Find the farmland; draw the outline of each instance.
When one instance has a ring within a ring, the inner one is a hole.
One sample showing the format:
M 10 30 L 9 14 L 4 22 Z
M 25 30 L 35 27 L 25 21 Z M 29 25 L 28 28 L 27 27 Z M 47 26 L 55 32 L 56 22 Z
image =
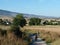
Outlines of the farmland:
M 28 33 L 35 33 L 39 32 L 40 34 L 39 38 L 40 37 L 46 39 L 47 43 L 50 39 L 51 43 L 52 41 L 52 45 L 55 44 L 55 41 L 58 42 L 57 40 L 60 39 L 60 26 L 58 25 L 48 25 L 44 26 L 23 26 L 25 27 L 21 28 L 21 32 L 22 30 L 24 33 L 25 29 Z M 8 26 L 0 25 L 0 29 L 1 28 L 5 30 L 10 30 L 10 26 Z M 9 33 L 8 32 L 8 34 L 9 34 Z
M 59 45 L 59 43 L 57 42 L 60 42 L 60 41 L 58 41 L 58 39 L 60 40 L 60 26 L 56 25 L 58 26 L 52 26 L 54 25 L 50 26 L 52 25 L 48 25 L 44 26 L 25 26 L 24 29 L 28 31 L 26 32 L 35 33 L 39 32 L 40 34 L 40 36 L 38 37 L 43 38 L 47 41 L 45 42 L 52 42 L 52 44 L 50 45 L 54 45 L 58 44 Z
M 43 30 L 48 31 L 55 32 L 59 34 L 60 34 L 60 26 L 58 25 L 51 25 L 53 26 L 49 25 L 45 25 L 47 26 L 24 26 L 23 29 L 28 29 L 34 31 L 39 31 Z M 6 30 L 10 29 L 10 26 L 8 26 L 0 25 L 0 28 L 4 29 L 8 29 Z
M 42 31 L 40 30 L 48 31 L 55 32 L 60 34 L 60 26 L 58 25 L 48 25 L 44 26 L 25 26 L 24 29 L 28 29 L 34 31 Z

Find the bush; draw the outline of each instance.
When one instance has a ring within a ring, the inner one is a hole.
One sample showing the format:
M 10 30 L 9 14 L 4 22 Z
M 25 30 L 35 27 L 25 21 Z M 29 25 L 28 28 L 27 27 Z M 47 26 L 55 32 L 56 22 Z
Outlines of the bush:
M 19 14 L 17 15 L 16 16 L 13 20 L 13 25 L 19 26 L 18 25 L 21 27 L 25 26 L 26 25 L 26 21 L 22 15 L 24 14 Z
M 23 38 L 24 40 L 28 40 L 29 34 L 28 35 L 28 30 L 25 30 L 23 33 Z
M 19 26 L 13 26 L 15 25 L 11 26 L 11 31 L 18 37 L 22 37 L 22 32 L 20 30 Z
M 40 25 L 41 21 L 41 19 L 37 18 L 31 18 L 29 22 L 29 25 Z
M 7 30 L 1 30 L 1 34 L 2 36 L 6 36 L 7 34 Z
M 49 38 L 45 41 L 48 43 L 52 43 L 52 39 L 50 38 Z
M 7 30 L 4 30 L 0 29 L 0 36 L 6 36 L 7 34 Z
M 47 20 L 43 22 L 44 25 L 48 25 L 49 23 Z

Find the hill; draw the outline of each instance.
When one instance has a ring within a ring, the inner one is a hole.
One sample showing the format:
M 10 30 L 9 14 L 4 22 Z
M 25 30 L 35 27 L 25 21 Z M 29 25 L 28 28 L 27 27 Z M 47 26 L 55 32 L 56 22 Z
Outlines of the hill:
M 14 12 L 5 10 L 0 9 L 0 16 L 6 16 L 13 17 L 17 15 L 18 14 L 20 14 L 18 12 Z M 35 17 L 38 18 L 50 18 L 48 19 L 53 18 L 58 18 L 56 17 L 46 16 L 38 15 L 30 14 L 20 13 L 23 14 L 24 17 L 27 18 Z
M 0 9 L 0 15 L 3 16 L 13 16 L 19 13 L 9 11 L 3 10 Z

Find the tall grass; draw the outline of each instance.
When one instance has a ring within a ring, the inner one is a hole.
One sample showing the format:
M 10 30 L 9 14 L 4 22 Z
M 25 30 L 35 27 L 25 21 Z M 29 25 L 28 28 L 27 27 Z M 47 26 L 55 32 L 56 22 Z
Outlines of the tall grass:
M 32 30 L 26 29 L 24 30 L 28 32 L 26 33 L 35 33 L 39 32 L 39 36 L 37 37 L 44 39 L 46 39 L 44 40 L 48 43 L 52 43 L 58 39 L 60 38 L 60 35 L 58 33 L 54 32 L 53 32 L 42 30 L 38 31 L 40 30 Z
M 17 38 L 17 36 L 12 32 L 10 31 L 12 30 L 4 30 L 0 29 L 0 45 L 27 45 L 28 43 L 21 38 Z

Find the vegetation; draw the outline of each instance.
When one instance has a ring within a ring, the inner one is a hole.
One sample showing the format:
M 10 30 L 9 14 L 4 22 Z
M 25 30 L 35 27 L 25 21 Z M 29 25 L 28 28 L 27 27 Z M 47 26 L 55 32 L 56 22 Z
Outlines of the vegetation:
M 29 32 L 26 33 L 35 33 L 39 32 L 39 37 L 43 39 L 46 39 L 44 40 L 48 43 L 52 43 L 59 39 L 60 37 L 60 26 L 26 26 L 23 28 Z
M 41 21 L 41 19 L 37 18 L 31 18 L 29 24 L 30 25 L 40 25 Z
M 0 24 L 2 24 L 3 20 L 1 18 L 0 20 Z
M 11 22 L 6 19 L 4 20 L 0 19 L 0 25 L 7 25 L 5 26 L 10 25 L 11 25 Z
M 60 34 L 56 34 L 58 33 L 48 31 L 40 30 L 39 33 L 39 37 L 45 40 L 47 44 L 48 43 L 52 43 L 58 39 L 60 38 L 59 35 Z M 29 33 L 34 34 L 32 33 L 37 33 L 39 31 L 34 30 L 30 30 L 24 29 L 27 31 L 29 31 L 24 34 L 26 35 L 25 39 L 28 39 L 29 35 Z
M 52 20 L 50 21 L 47 20 L 42 23 L 45 25 L 59 25 L 59 22 L 57 21 Z
M 52 43 L 50 44 L 53 45 L 60 45 L 60 38 L 58 39 Z
M 26 21 L 23 16 L 23 14 L 20 14 L 16 15 L 16 16 L 13 20 L 13 25 L 19 26 L 22 27 L 26 25 Z
M 48 25 L 49 23 L 47 20 L 43 22 L 44 25 Z
M 56 41 L 57 39 L 60 38 L 60 35 L 56 33 L 58 33 L 53 31 L 53 30 L 57 31 L 55 29 L 58 29 L 59 28 L 60 31 L 60 27 L 58 26 L 56 28 L 54 26 L 45 26 L 43 27 L 43 26 L 39 26 L 39 28 L 38 28 L 38 26 L 35 27 L 32 26 L 32 27 L 30 27 L 30 30 L 29 27 L 26 27 L 24 33 L 23 33 L 24 35 L 23 35 L 23 39 L 25 39 L 29 41 L 31 41 L 29 40 L 29 33 L 35 33 L 39 31 L 40 34 L 39 35 L 39 37 L 45 39 L 46 42 L 49 43 Z M 9 45 L 10 44 L 10 45 L 27 45 L 28 44 L 28 42 L 26 42 L 20 38 L 19 35 L 15 35 L 18 34 L 18 32 L 20 32 L 20 28 L 12 26 L 12 30 L 7 29 L 6 31 L 3 30 L 3 31 L 0 31 L 0 32 L 3 32 L 3 36 L 2 33 L 0 34 L 1 35 L 0 38 L 1 38 L 1 43 L 2 45 Z M 52 31 L 49 31 L 47 30 L 47 27 L 48 29 L 51 29 Z M 39 30 L 39 28 L 41 28 L 42 27 L 43 29 L 41 29 Z M 55 28 L 52 30 L 52 28 Z M 33 29 L 31 29 L 33 27 Z M 26 28 L 28 28 L 27 30 Z M 36 30 L 35 28 L 37 28 Z M 1 28 L 0 30 L 2 30 Z M 46 29 L 45 31 L 44 29 Z M 22 41 L 24 42 L 22 43 Z M 23 31 L 24 29 L 22 30 Z M 7 32 L 5 33 L 5 32 Z M 17 32 L 15 33 L 15 32 Z M 2 40 L 4 40 L 2 41 Z M 19 31 L 18 31 L 19 30 Z M 59 32 L 59 31 L 58 31 Z M 19 37 L 19 38 L 18 38 Z M 3 38 L 3 39 L 2 38 Z M 3 42 L 3 43 L 2 43 Z M 9 43 L 8 42 L 9 42 Z M 24 44 L 23 44 L 24 43 Z
M 26 21 L 22 15 L 23 14 L 18 14 L 14 19 L 13 21 L 13 25 L 11 25 L 11 30 L 4 30 L 0 29 L 0 45 L 27 45 L 28 43 L 27 44 L 24 40 L 23 42 L 22 35 L 23 34 L 21 30 L 20 31 L 20 27 L 21 27 L 25 26 L 26 22 Z M 5 23 L 7 20 L 3 22 L 5 25 Z M 2 21 L 0 22 L 2 23 Z M 4 28 L 5 28 L 5 27 L 4 26 Z M 3 40 L 3 41 L 2 42 L 2 40 Z
M 16 36 L 18 38 L 22 38 L 22 33 L 24 33 L 20 30 L 19 26 L 16 26 L 12 25 L 11 28 L 11 32 L 13 32 Z
M 44 22 L 42 19 L 39 18 L 30 18 L 29 25 L 60 25 L 60 21 L 56 21 L 56 20 L 50 20 L 50 21 L 46 20 Z M 43 21 L 43 22 L 42 21 Z
M 49 28 L 43 27 L 42 28 L 39 26 L 39 28 L 35 27 L 32 26 L 32 28 L 30 27 L 30 30 L 29 30 L 29 27 L 27 27 L 28 29 L 25 28 L 25 31 L 23 31 L 21 30 L 21 27 L 24 27 L 26 25 L 26 21 L 25 18 L 23 17 L 23 14 L 18 14 L 18 15 L 16 15 L 16 17 L 13 19 L 13 25 L 11 25 L 11 29 L 10 30 L 2 30 L 2 29 L 0 29 L 0 37 L 1 39 L 0 39 L 1 45 L 9 45 L 10 44 L 10 45 L 26 45 L 32 41 L 29 39 L 29 34 L 33 34 L 39 32 L 39 38 L 41 38 L 44 39 L 47 43 L 51 43 L 57 40 L 58 38 L 60 38 L 60 35 L 58 33 L 51 31 L 52 30 L 56 31 L 56 29 L 54 30 L 55 27 L 54 28 L 51 26 L 52 27 L 52 29 L 49 26 L 47 26 Z M 29 25 L 41 25 L 41 19 L 38 18 L 31 18 L 29 22 Z M 50 22 L 47 20 L 43 22 L 44 25 L 59 25 L 60 24 L 60 22 L 57 23 L 52 23 L 56 21 L 50 21 Z M 0 24 L 6 24 L 6 22 L 9 22 L 7 20 L 4 21 L 0 19 Z M 25 44 L 27 40 L 28 41 L 27 44 Z M 50 31 L 47 31 L 48 29 L 50 29 Z M 23 40 L 26 40 L 26 41 Z M 36 30 L 36 29 L 38 29 Z M 2 41 L 2 40 L 4 40 Z M 2 22 L 3 22 L 3 23 Z M 5 27 L 4 27 L 5 28 Z M 60 28 L 60 27 L 59 27 Z M 39 29 L 40 28 L 40 29 Z M 23 30 L 24 30 L 24 29 Z M 60 30 L 60 29 L 59 30 Z M 46 31 L 45 30 L 46 30 Z M 3 43 L 2 42 L 3 42 Z M 22 43 L 23 42 L 23 43 Z
M 17 37 L 21 37 L 22 39 L 22 30 L 21 32 L 20 27 L 22 27 L 26 25 L 26 21 L 23 16 L 23 14 L 20 14 L 16 15 L 16 16 L 13 20 L 13 25 L 11 27 L 12 32 L 14 32 L 14 33 Z
M 11 33 L 11 30 L 4 30 L 0 29 L 0 45 L 27 45 L 28 43 L 21 38 L 19 38 L 15 35 L 13 31 Z M 19 33 L 19 32 L 18 31 L 18 33 Z

